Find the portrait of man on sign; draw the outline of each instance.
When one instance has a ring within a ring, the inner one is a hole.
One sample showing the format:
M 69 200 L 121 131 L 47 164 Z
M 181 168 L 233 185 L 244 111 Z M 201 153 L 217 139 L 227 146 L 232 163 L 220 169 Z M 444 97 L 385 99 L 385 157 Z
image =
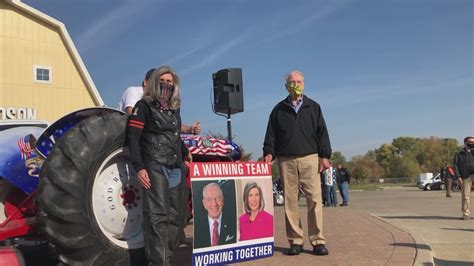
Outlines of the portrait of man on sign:
M 234 180 L 214 180 L 212 181 L 194 181 L 192 184 L 194 212 L 194 248 L 201 248 L 236 243 L 237 238 L 236 231 L 236 212 L 235 189 L 235 184 Z

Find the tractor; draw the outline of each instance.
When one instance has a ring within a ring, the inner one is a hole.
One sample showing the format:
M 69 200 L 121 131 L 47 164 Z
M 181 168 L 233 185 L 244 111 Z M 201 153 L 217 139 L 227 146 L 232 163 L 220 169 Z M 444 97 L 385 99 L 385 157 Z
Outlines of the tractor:
M 136 178 L 136 172 L 131 164 L 129 150 L 125 143 L 125 132 L 128 115 L 120 111 L 105 107 L 97 107 L 79 110 L 66 115 L 49 125 L 43 121 L 0 121 L 0 223 L 0 242 L 5 246 L 0 249 L 0 254 L 10 254 L 0 256 L 0 264 L 21 265 L 22 259 L 13 248 L 7 251 L 12 239 L 23 238 L 47 242 L 50 250 L 56 255 L 59 262 L 69 265 L 130 265 L 135 257 L 143 256 L 142 212 L 141 208 L 142 190 Z M 182 135 L 183 142 L 192 153 L 194 161 L 235 161 L 241 159 L 241 151 L 235 143 L 229 140 L 221 140 L 210 137 Z

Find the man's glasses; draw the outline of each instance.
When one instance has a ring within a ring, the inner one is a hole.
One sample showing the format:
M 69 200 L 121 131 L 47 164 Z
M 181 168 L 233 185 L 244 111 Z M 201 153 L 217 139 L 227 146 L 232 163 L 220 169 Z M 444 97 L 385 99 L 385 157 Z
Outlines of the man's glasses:
M 216 197 L 209 197 L 205 198 L 205 200 L 207 203 L 211 203 L 215 201 L 220 202 L 224 199 L 223 198 L 222 196 L 218 196 Z

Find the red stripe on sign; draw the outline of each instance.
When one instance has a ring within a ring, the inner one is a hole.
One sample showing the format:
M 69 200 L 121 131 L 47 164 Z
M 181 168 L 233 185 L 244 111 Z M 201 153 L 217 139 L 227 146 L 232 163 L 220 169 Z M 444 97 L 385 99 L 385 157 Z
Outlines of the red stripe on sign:
M 190 166 L 190 174 L 191 178 L 221 177 L 227 177 L 250 176 L 271 176 L 271 167 L 270 163 L 260 162 L 211 162 L 207 163 L 192 163 Z

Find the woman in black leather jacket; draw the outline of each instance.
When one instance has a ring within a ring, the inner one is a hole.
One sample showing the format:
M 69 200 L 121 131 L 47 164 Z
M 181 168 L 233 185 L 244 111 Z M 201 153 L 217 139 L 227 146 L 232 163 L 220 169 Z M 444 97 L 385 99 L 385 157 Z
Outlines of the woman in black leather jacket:
M 181 119 L 180 114 L 180 101 L 179 78 L 174 69 L 168 66 L 160 66 L 154 71 L 147 84 L 143 98 L 137 102 L 129 118 L 127 126 L 127 137 L 130 150 L 132 163 L 137 173 L 137 179 L 144 188 L 143 211 L 144 218 L 143 225 L 143 231 L 145 243 L 145 250 L 149 265 L 170 265 L 170 261 L 173 255 L 173 249 L 177 246 L 181 209 L 183 205 L 183 193 L 180 183 L 185 177 L 182 172 L 183 159 L 191 160 L 191 156 L 180 138 Z

